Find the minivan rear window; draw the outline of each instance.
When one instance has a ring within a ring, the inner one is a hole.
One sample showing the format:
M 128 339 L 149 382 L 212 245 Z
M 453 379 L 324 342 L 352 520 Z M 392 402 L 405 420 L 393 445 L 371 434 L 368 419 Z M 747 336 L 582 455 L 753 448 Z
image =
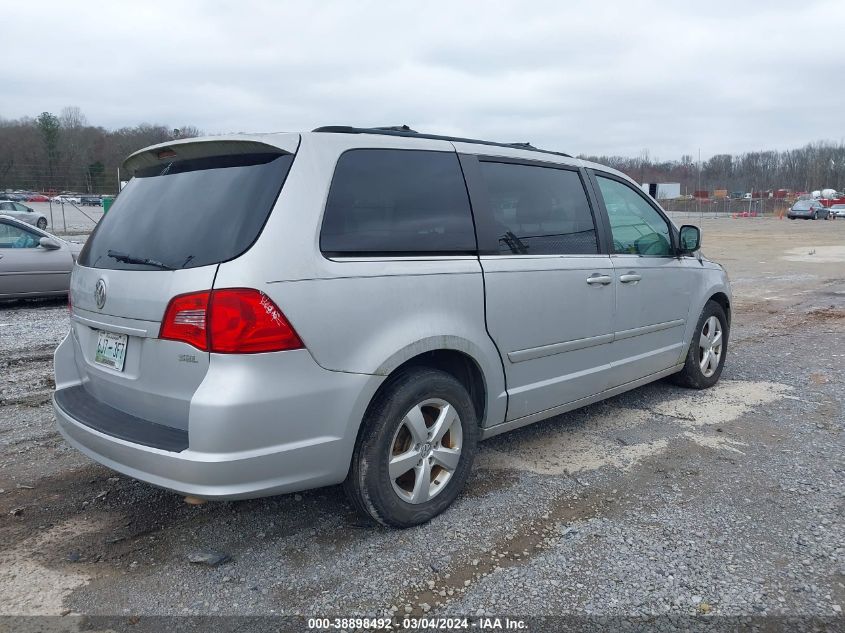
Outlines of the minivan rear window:
M 345 152 L 338 161 L 327 201 L 320 239 L 321 251 L 328 255 L 363 255 L 468 254 L 476 251 L 475 232 L 466 188 L 457 155 L 452 152 L 388 149 L 358 149 Z
M 94 268 L 147 270 L 195 268 L 227 261 L 245 252 L 258 237 L 277 199 L 294 158 L 292 154 L 269 152 L 203 158 L 179 161 L 139 170 L 117 197 L 108 214 L 104 216 L 82 250 L 79 259 L 81 265 Z

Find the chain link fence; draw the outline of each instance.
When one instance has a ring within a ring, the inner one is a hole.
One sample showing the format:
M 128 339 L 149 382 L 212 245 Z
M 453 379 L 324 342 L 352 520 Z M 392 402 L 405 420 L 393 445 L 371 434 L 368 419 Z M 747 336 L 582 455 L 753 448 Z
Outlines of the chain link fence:
M 683 218 L 722 218 L 745 217 L 784 217 L 795 200 L 784 198 L 740 199 L 724 198 L 692 199 L 680 198 L 676 199 L 659 200 L 660 205 L 669 213 L 676 217 Z
M 21 203 L 31 207 L 35 211 L 44 215 L 48 221 L 48 231 L 61 235 L 81 235 L 90 234 L 103 216 L 103 206 L 84 206 L 68 201 L 63 202 L 50 202 L 27 202 Z

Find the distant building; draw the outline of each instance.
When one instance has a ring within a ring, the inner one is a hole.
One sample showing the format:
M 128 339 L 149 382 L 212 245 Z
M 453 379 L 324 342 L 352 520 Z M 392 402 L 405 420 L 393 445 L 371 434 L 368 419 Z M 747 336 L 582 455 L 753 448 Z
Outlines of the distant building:
M 643 183 L 641 186 L 642 190 L 647 193 L 656 200 L 668 199 L 672 199 L 680 197 L 680 183 Z

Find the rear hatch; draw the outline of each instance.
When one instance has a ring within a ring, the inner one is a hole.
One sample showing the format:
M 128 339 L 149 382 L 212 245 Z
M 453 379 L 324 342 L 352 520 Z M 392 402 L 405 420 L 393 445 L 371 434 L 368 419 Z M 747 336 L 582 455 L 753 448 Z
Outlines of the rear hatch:
M 71 281 L 72 326 L 76 364 L 85 390 L 100 402 L 142 419 L 187 431 L 190 400 L 207 372 L 210 354 L 182 341 L 158 339 L 166 307 L 176 295 L 212 289 L 219 264 L 242 255 L 256 241 L 274 206 L 293 161 L 299 139 L 298 135 L 277 135 L 272 145 L 254 140 L 221 139 L 184 142 L 154 147 L 135 154 L 126 161 L 123 172 L 132 176 L 81 251 Z

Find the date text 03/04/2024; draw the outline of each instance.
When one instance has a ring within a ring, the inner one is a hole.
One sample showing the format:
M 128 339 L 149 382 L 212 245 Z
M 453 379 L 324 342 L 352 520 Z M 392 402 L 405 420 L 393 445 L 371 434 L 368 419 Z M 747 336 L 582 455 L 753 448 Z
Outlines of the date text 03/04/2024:
M 484 617 L 468 618 L 464 617 L 450 618 L 420 617 L 406 617 L 401 619 L 387 618 L 309 618 L 307 622 L 308 630 L 340 630 L 361 628 L 373 630 L 472 630 L 527 630 L 527 624 L 524 620 L 505 617 Z

